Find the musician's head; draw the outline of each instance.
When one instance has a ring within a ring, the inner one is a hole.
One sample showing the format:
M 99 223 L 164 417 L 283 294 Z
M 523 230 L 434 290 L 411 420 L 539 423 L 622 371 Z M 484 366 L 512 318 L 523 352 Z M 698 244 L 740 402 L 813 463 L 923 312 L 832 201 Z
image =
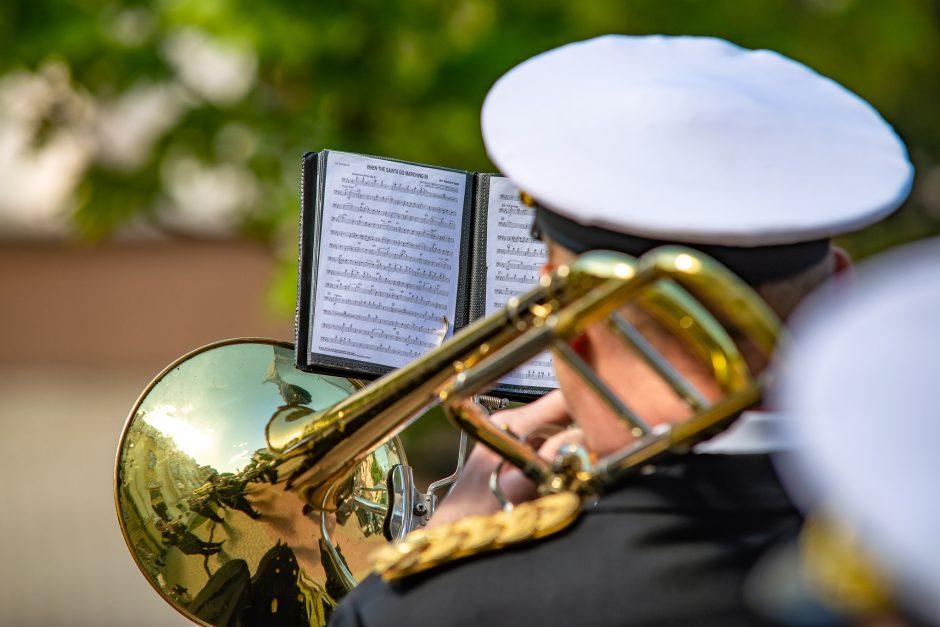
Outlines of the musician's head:
M 664 243 L 688 245 L 718 260 L 755 288 L 780 315 L 785 318 L 805 294 L 848 264 L 845 254 L 831 245 L 831 237 L 869 224 L 892 212 L 909 193 L 913 172 L 902 141 L 873 108 L 857 96 L 805 66 L 772 52 L 747 50 L 714 38 L 608 36 L 555 49 L 530 59 L 503 76 L 490 91 L 483 108 L 482 127 L 488 153 L 498 168 L 536 201 L 536 227 L 549 246 L 549 264 L 560 264 L 587 250 L 610 249 L 637 256 Z M 574 344 L 576 349 L 637 413 L 653 423 L 683 418 L 688 410 L 651 369 L 624 349 L 598 324 Z M 555 366 L 573 416 L 585 427 L 591 447 L 600 454 L 620 448 L 629 437 L 606 407 L 563 365 Z M 717 386 L 700 360 L 641 310 L 632 308 L 625 314 L 708 398 L 718 395 Z

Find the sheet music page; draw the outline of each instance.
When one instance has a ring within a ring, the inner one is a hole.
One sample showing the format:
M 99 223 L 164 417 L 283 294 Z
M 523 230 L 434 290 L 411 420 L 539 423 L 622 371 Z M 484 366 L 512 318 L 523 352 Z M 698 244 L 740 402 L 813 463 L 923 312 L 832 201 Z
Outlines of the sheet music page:
M 518 188 L 507 178 L 494 176 L 489 179 L 489 195 L 487 212 L 486 275 L 486 299 L 485 314 L 488 315 L 504 307 L 509 298 L 527 291 L 537 285 L 540 267 L 548 260 L 545 244 L 531 238 L 531 227 L 534 216 L 534 209 L 521 203 Z M 552 366 L 550 353 L 543 353 L 503 378 L 500 383 L 524 386 L 545 387 L 558 387 Z
M 461 230 L 466 189 L 466 174 L 340 152 L 328 152 L 325 170 L 325 188 L 313 318 L 310 330 L 310 352 L 355 359 L 397 368 L 437 347 L 445 337 L 452 335 L 455 317 Z

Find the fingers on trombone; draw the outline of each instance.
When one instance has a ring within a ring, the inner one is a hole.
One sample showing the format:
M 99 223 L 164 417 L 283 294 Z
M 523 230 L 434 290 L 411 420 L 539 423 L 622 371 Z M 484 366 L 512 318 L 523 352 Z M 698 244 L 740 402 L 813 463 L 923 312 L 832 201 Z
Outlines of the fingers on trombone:
M 508 464 L 503 460 L 498 463 L 490 475 L 489 482 L 490 489 L 505 511 L 511 511 L 513 504 L 531 500 L 537 496 L 536 485 L 530 480 L 518 469 Z M 547 461 L 553 461 L 563 446 L 567 444 L 585 445 L 584 433 L 578 428 L 565 428 L 555 425 L 556 432 L 544 438 L 543 442 L 536 447 L 540 456 Z
M 570 424 L 571 420 L 564 397 L 560 390 L 556 390 L 529 404 L 515 408 L 500 411 L 492 416 L 492 420 L 504 430 L 513 434 L 521 439 L 540 428 L 552 425 L 563 427 Z

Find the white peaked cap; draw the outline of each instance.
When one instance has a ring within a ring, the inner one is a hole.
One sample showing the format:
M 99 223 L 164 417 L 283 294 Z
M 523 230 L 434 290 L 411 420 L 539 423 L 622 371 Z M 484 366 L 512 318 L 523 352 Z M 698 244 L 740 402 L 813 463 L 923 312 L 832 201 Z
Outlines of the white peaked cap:
M 638 236 L 680 242 L 746 247 L 792 243 L 826 238 L 863 227 L 887 215 L 907 197 L 914 174 L 903 143 L 872 106 L 835 82 L 773 51 L 748 50 L 716 38 L 611 35 L 564 46 L 538 55 L 508 71 L 490 90 L 482 109 L 482 134 L 493 164 L 547 209 L 577 222 Z
M 895 250 L 863 265 L 853 286 L 832 286 L 812 296 L 792 320 L 793 342 L 781 359 L 775 403 L 784 413 L 796 447 L 791 457 L 780 460 L 782 475 L 795 499 L 806 506 L 824 504 L 858 532 L 873 556 L 892 572 L 897 592 L 933 622 L 940 624 L 940 489 L 940 409 L 936 399 L 940 373 L 940 238 Z

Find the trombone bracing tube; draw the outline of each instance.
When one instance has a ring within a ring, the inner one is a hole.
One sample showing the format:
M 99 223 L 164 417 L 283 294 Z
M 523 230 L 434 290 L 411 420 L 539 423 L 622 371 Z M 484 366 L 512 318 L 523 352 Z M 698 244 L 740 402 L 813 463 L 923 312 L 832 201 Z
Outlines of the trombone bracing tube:
M 274 530 L 308 530 L 313 542 L 319 535 L 325 563 L 295 563 L 302 594 L 285 595 L 304 605 L 309 619 L 320 624 L 339 598 L 365 571 L 352 563 L 369 552 L 354 548 L 356 542 L 384 542 L 382 515 L 384 479 L 407 462 L 395 435 L 428 407 L 438 403 L 461 428 L 521 470 L 542 492 L 569 491 L 588 496 L 665 454 L 682 453 L 726 426 L 762 397 L 763 381 L 753 376 L 738 347 L 743 340 L 767 360 L 781 331 L 780 321 L 746 284 L 700 252 L 665 246 L 636 259 L 610 251 L 592 251 L 557 269 L 529 292 L 511 299 L 506 308 L 469 326 L 428 354 L 358 390 L 350 381 L 295 370 L 291 345 L 260 338 L 228 340 L 189 353 L 158 375 L 132 409 L 121 440 L 115 475 L 115 498 L 127 546 L 152 585 L 188 618 L 211 625 L 212 596 L 241 576 L 240 543 L 264 546 L 271 560 L 291 559 L 284 550 L 294 538 L 282 540 Z M 561 454 L 551 463 L 542 459 L 532 447 L 498 424 L 473 399 L 519 366 L 551 348 L 638 436 L 621 450 L 594 462 L 583 449 Z M 628 408 L 609 381 L 603 381 L 567 344 L 594 324 L 606 324 L 626 348 L 639 354 L 689 408 L 691 417 L 684 423 L 651 425 Z M 642 334 L 616 315 L 627 305 L 650 314 L 706 364 L 724 396 L 709 404 L 653 347 Z M 275 504 L 290 504 L 288 517 L 265 509 Z M 203 440 L 209 434 L 232 439 L 209 447 Z M 173 547 L 175 563 L 188 565 L 176 571 L 165 557 Z M 238 530 L 221 540 L 212 534 L 223 528 Z M 262 444 L 245 444 L 253 428 Z M 310 575 L 324 568 L 329 571 L 323 580 Z M 208 420 L 224 421 L 217 429 Z

